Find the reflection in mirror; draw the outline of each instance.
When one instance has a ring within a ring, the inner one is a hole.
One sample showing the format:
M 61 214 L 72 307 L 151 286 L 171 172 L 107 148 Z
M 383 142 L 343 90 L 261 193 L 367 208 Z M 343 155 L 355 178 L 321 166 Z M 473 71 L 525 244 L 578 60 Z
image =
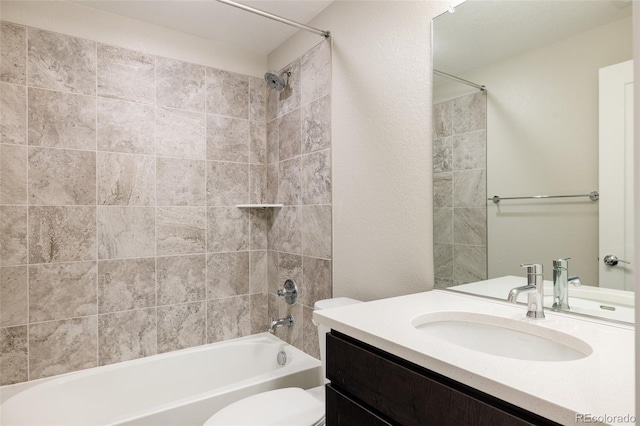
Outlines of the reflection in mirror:
M 632 142 L 631 109 L 632 32 L 631 1 L 468 1 L 433 20 L 434 82 L 434 258 L 437 288 L 459 288 L 505 299 L 509 289 L 492 294 L 487 287 L 499 286 L 494 278 L 513 276 L 517 286 L 524 283 L 521 263 L 543 263 L 550 307 L 553 303 L 553 260 L 569 258 L 567 276 L 579 276 L 582 287 L 569 287 L 570 297 L 594 301 L 594 312 L 629 309 L 633 304 L 633 270 L 624 261 L 633 258 Z M 573 312 L 580 312 L 580 303 L 574 303 Z M 571 197 L 533 198 L 542 195 Z M 614 305 L 597 302 L 615 300 Z

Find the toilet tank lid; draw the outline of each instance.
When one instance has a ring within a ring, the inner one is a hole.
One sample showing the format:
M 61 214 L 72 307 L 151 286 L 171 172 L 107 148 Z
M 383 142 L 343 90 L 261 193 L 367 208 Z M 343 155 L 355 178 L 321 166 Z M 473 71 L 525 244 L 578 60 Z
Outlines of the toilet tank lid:
M 314 304 L 314 310 L 319 310 L 350 305 L 360 303 L 362 303 L 362 301 L 357 300 L 345 297 L 339 297 L 337 298 L 327 299 L 316 301 Z

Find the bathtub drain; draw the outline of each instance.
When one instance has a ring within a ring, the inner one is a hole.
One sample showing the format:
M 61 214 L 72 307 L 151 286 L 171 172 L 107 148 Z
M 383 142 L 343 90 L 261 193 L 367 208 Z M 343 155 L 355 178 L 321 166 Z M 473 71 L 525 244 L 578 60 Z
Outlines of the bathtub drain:
M 286 364 L 287 360 L 287 355 L 285 351 L 280 351 L 277 355 L 277 361 L 278 365 L 282 366 Z

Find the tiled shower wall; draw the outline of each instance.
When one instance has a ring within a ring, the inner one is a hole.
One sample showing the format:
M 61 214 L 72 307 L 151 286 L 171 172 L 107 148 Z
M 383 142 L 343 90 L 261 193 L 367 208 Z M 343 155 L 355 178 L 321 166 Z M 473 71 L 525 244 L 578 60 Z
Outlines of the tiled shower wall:
M 319 357 L 316 327 L 310 322 L 315 301 L 331 297 L 332 293 L 331 231 L 332 221 L 331 198 L 332 191 L 331 168 L 330 94 L 331 82 L 331 49 L 330 40 L 326 40 L 281 70 L 291 72 L 287 87 L 281 92 L 268 89 L 267 112 L 267 176 L 267 202 L 284 204 L 282 208 L 271 210 L 268 234 L 269 310 L 270 317 L 280 318 L 292 313 L 295 323 L 291 329 L 278 329 L 277 335 L 314 356 Z M 286 278 L 292 278 L 298 285 L 300 293 L 297 305 L 288 306 L 282 298 L 276 296 L 276 290 L 282 287 Z
M 434 121 L 433 169 L 434 177 L 434 255 L 435 287 L 441 288 L 487 279 L 486 170 L 486 106 L 487 98 L 484 92 L 476 93 L 434 105 L 433 109 Z
M 265 331 L 267 324 L 267 212 L 235 208 L 236 203 L 263 202 L 266 192 L 266 84 L 260 79 L 4 22 L 1 26 L 0 114 L 0 385 L 14 383 Z M 283 101 L 280 131 L 284 136 L 290 131 L 287 106 L 297 115 L 300 127 L 313 104 L 304 95 L 297 106 Z M 298 220 L 323 221 L 326 217 L 294 207 Z M 300 257 L 301 243 L 285 243 L 285 232 L 272 247 L 291 248 Z M 323 151 L 304 167 L 315 169 L 329 151 Z M 300 168 L 305 161 L 299 150 L 280 159 L 296 157 Z M 321 148 L 305 145 L 304 154 Z M 313 198 L 313 204 L 327 201 Z M 288 167 L 282 162 L 283 176 Z

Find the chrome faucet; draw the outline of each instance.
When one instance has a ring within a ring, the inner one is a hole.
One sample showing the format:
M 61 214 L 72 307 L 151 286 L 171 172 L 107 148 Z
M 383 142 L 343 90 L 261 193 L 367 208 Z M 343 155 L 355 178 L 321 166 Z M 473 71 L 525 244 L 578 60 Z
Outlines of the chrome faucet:
M 568 285 L 571 284 L 575 286 L 579 286 L 582 285 L 578 276 L 568 276 L 568 261 L 572 258 L 561 259 L 553 260 L 553 276 L 554 302 L 552 308 L 556 311 L 566 311 L 570 310 L 569 302 Z
M 292 315 L 288 315 L 287 317 L 279 319 L 271 319 L 269 329 L 270 334 L 275 332 L 276 328 L 284 326 L 292 327 L 294 323 L 294 319 Z
M 518 295 L 525 292 L 528 296 L 528 310 L 526 316 L 535 319 L 545 319 L 543 304 L 544 295 L 543 294 L 544 285 L 543 280 L 543 265 L 539 264 L 523 264 L 520 266 L 527 269 L 527 285 L 525 286 L 513 288 L 509 294 L 507 300 L 512 303 L 516 303 Z

